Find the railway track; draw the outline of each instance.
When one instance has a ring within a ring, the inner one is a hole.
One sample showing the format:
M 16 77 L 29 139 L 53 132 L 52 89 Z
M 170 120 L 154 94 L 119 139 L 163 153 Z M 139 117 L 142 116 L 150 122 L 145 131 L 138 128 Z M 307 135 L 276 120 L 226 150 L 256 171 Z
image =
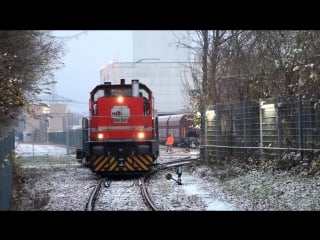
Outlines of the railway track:
M 157 164 L 153 170 L 145 174 L 139 178 L 133 180 L 138 182 L 140 192 L 139 194 L 145 205 L 147 210 L 155 211 L 158 210 L 148 192 L 147 185 L 148 178 L 149 180 L 152 175 L 162 170 L 174 167 L 185 165 L 190 163 L 196 158 L 188 156 L 190 157 L 186 157 L 165 163 Z M 96 203 L 101 195 L 102 186 L 108 188 L 112 185 L 112 180 L 107 178 L 100 178 L 91 193 L 86 204 L 85 211 L 94 211 Z M 137 197 L 135 193 L 131 193 L 130 191 L 123 191 L 121 198 L 131 199 L 134 194 Z M 130 187 L 134 187 L 137 184 L 133 183 Z M 111 194 L 107 189 L 106 194 Z M 126 194 L 130 194 L 126 197 L 124 195 Z M 109 210 L 114 210 L 113 208 Z
M 85 208 L 85 211 L 93 211 L 94 209 L 95 203 L 98 197 L 98 195 L 100 191 L 102 184 L 102 183 L 106 181 L 106 179 L 102 178 L 103 179 L 99 179 L 96 185 L 90 195 Z

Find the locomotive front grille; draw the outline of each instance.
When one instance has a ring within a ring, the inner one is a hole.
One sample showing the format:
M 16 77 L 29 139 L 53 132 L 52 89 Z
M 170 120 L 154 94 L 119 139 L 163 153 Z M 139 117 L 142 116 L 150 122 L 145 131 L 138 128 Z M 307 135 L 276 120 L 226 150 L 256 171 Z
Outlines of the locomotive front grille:
M 153 162 L 153 158 L 151 155 L 145 154 L 143 155 L 138 155 L 125 157 L 123 165 L 123 167 L 120 163 L 116 158 L 115 156 L 96 156 L 92 157 L 91 162 L 91 167 L 94 172 L 99 172 L 101 173 L 127 171 L 125 172 L 140 171 L 148 171 L 150 170 L 150 166 Z

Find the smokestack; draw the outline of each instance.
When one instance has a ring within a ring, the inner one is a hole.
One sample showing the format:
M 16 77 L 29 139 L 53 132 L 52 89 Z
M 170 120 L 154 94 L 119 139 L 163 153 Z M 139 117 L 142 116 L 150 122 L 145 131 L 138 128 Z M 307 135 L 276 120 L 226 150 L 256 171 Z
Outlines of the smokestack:
M 135 79 L 133 79 L 132 82 L 132 96 L 137 97 L 139 96 L 139 80 Z

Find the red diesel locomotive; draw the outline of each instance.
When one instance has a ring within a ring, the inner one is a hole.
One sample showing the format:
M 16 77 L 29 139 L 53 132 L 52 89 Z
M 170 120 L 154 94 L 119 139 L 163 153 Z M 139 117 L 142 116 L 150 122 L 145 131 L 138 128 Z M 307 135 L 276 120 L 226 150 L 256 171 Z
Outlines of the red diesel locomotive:
M 149 171 L 159 155 L 158 118 L 155 114 L 153 93 L 148 87 L 137 80 L 132 80 L 130 84 L 126 84 L 124 79 L 120 79 L 120 84 L 112 84 L 108 82 L 98 85 L 90 92 L 89 107 L 89 117 L 82 118 L 83 142 L 83 149 L 77 149 L 76 158 L 81 160 L 84 166 L 88 167 L 95 173 L 106 176 L 119 175 L 135 175 L 144 173 Z

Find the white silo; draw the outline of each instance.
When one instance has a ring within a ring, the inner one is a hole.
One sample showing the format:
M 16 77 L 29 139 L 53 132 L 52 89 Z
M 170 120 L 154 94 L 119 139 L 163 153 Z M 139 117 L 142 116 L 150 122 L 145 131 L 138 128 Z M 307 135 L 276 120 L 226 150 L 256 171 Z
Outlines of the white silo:
M 187 52 L 185 48 L 177 47 L 177 37 L 181 37 L 183 33 L 186 34 L 186 31 L 169 31 L 141 30 L 139 31 L 133 31 L 133 61 L 136 62 L 142 59 L 158 60 L 161 62 L 184 62 L 188 61 L 188 56 Z

